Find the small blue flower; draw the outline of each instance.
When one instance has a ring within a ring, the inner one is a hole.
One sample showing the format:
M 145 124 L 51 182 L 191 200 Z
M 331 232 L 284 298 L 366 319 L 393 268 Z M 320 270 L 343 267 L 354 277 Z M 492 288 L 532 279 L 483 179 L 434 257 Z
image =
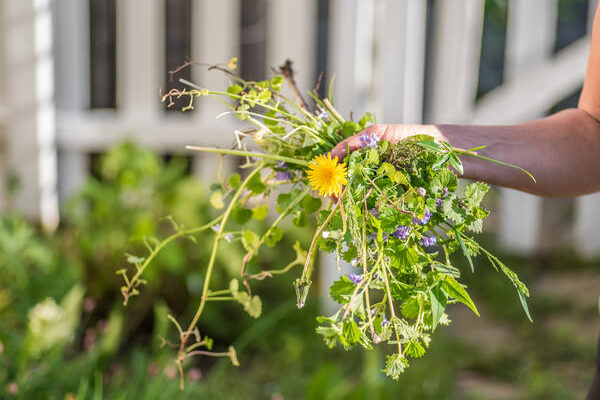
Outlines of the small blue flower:
M 374 232 L 369 235 L 369 238 L 374 241 L 377 239 L 377 233 Z M 388 241 L 388 234 L 385 232 L 382 233 L 383 241 L 386 242 Z
M 386 319 L 385 314 L 382 318 L 381 326 L 384 327 L 389 324 L 389 320 Z
M 216 223 L 218 224 L 216 224 L 212 226 L 211 225 L 211 229 L 215 232 L 218 232 L 220 228 L 220 224 Z
M 277 172 L 276 175 L 276 179 L 280 181 L 288 181 L 293 179 L 293 174 L 290 172 L 284 171 L 286 172 Z
M 375 209 L 377 208 L 373 208 L 369 210 L 369 213 L 375 218 L 379 218 L 380 214 L 379 210 Z
M 443 203 L 443 200 L 440 198 L 436 198 L 436 205 L 439 207 L 441 207 Z
M 324 122 L 328 122 L 329 118 L 329 114 L 323 110 L 317 115 L 317 119 L 318 118 L 324 121 Z
M 410 234 L 411 228 L 406 226 L 399 226 L 393 234 L 393 236 L 395 236 L 401 240 L 406 240 Z
M 374 134 L 369 134 L 363 133 L 360 137 L 360 141 L 361 147 L 376 148 L 378 143 L 381 139 Z
M 428 236 L 430 237 L 425 236 L 418 242 L 425 247 L 435 246 L 433 245 L 435 245 L 437 241 L 437 237 L 435 236 Z
M 363 280 L 363 276 L 359 274 L 358 274 L 350 273 L 352 274 L 347 274 L 348 279 L 353 283 L 356 284 L 358 284 Z
M 414 224 L 418 224 L 425 225 L 429 222 L 431 217 L 431 213 L 430 211 L 426 209 L 424 212 L 424 214 L 423 218 L 419 219 L 420 218 L 413 217 L 412 221 Z
M 224 235 L 224 239 L 228 242 L 230 243 L 234 236 L 232 233 L 227 233 L 229 234 Z

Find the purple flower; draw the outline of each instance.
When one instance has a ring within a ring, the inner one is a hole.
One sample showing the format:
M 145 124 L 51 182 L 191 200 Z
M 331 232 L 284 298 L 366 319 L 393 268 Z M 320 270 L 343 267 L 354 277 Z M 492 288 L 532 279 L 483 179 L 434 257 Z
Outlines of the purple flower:
M 431 213 L 430 211 L 426 209 L 424 212 L 424 214 L 423 218 L 419 219 L 420 218 L 413 217 L 412 221 L 414 224 L 418 224 L 425 225 L 429 222 L 431 217 Z
M 220 228 L 220 224 L 218 223 L 212 226 L 211 225 L 211 229 L 215 232 L 218 232 Z
M 395 236 L 401 240 L 406 240 L 411 230 L 411 228 L 406 226 L 399 226 L 393 234 L 393 236 Z
M 276 179 L 282 181 L 288 181 L 292 179 L 293 179 L 293 173 L 286 171 L 278 171 L 276 174 Z M 288 166 L 287 166 L 286 162 L 282 161 L 278 161 L 276 168 L 281 169 L 287 169 Z
M 369 212 L 373 217 L 378 218 L 380 215 L 380 211 L 375 208 L 373 208 L 369 210 Z
M 224 235 L 224 239 L 228 242 L 230 243 L 234 236 L 232 233 L 227 233 L 229 234 Z
M 347 276 L 350 281 L 355 284 L 359 284 L 363 279 L 363 276 L 358 274 L 350 273 L 352 274 L 348 274 Z
M 326 122 L 329 120 L 329 114 L 323 110 L 316 117 Z
M 425 247 L 435 246 L 433 245 L 435 245 L 437 241 L 437 237 L 435 236 L 428 236 L 430 237 L 425 236 L 418 242 Z
M 378 143 L 381 139 L 374 134 L 369 134 L 363 133 L 360 137 L 360 141 L 361 147 L 376 148 Z
M 389 320 L 386 319 L 385 314 L 382 318 L 381 326 L 384 327 L 389 324 Z
M 447 187 L 444 187 L 442 190 L 442 198 L 447 196 L 449 191 Z
M 441 207 L 443 203 L 443 200 L 440 198 L 436 198 L 436 205 L 439 207 Z

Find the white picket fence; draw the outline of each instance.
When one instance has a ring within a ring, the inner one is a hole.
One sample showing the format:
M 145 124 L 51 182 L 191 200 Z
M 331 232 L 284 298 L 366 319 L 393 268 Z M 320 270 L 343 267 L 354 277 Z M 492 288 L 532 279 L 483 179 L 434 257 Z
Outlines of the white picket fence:
M 0 6 L 0 171 L 12 168 L 19 174 L 23 186 L 15 202 L 30 216 L 39 216 L 48 228 L 58 224 L 59 200 L 74 192 L 87 176 L 89 152 L 100 152 L 127 136 L 161 152 L 181 152 L 186 144 L 229 145 L 234 121 L 213 119 L 218 110 L 208 102 L 190 117 L 164 113 L 158 100 L 158 89 L 164 81 L 164 0 L 117 0 L 117 110 L 89 110 L 89 19 L 88 0 L 3 0 Z M 484 9 L 484 0 L 437 0 L 433 32 L 430 92 L 430 122 L 491 124 L 517 122 L 537 117 L 582 86 L 589 47 L 589 34 L 553 56 L 558 0 L 509 0 L 504 84 L 476 101 Z M 330 0 L 328 72 L 336 75 L 336 100 L 344 114 L 375 110 L 379 121 L 422 123 L 423 110 L 427 7 L 427 0 Z M 286 58 L 294 59 L 301 86 L 309 88 L 314 82 L 316 60 L 317 0 L 268 0 L 266 65 L 278 65 Z M 192 59 L 210 62 L 226 60 L 240 51 L 240 0 L 192 0 Z M 533 252 L 539 247 L 541 219 L 541 198 L 502 189 L 500 207 L 500 241 L 514 251 Z M 600 255 L 600 236 L 594 232 L 600 223 L 600 194 L 577 198 L 574 246 L 584 255 Z M 202 73 L 195 78 L 205 87 L 224 84 L 220 77 Z M 196 157 L 195 171 L 209 171 L 210 158 Z M 590 0 L 590 16 L 598 0 Z

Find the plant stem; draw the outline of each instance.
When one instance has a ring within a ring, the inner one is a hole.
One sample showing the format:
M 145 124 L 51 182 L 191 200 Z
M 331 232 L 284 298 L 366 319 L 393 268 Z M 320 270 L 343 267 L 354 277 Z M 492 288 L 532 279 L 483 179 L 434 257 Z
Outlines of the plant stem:
M 266 159 L 282 161 L 289 163 L 305 166 L 309 165 L 308 161 L 296 159 L 295 158 L 275 155 L 248 151 L 236 150 L 214 148 L 198 146 L 193 146 L 187 145 L 186 149 L 194 151 L 208 152 L 211 153 L 224 154 L 240 156 L 263 158 Z

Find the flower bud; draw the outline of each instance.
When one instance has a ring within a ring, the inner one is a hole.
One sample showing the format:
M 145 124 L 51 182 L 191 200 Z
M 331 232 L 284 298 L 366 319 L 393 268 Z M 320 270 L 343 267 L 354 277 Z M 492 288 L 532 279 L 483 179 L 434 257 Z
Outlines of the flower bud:
M 422 188 L 424 187 L 420 187 L 416 189 L 417 194 L 422 197 L 425 197 L 426 193 L 426 189 Z

